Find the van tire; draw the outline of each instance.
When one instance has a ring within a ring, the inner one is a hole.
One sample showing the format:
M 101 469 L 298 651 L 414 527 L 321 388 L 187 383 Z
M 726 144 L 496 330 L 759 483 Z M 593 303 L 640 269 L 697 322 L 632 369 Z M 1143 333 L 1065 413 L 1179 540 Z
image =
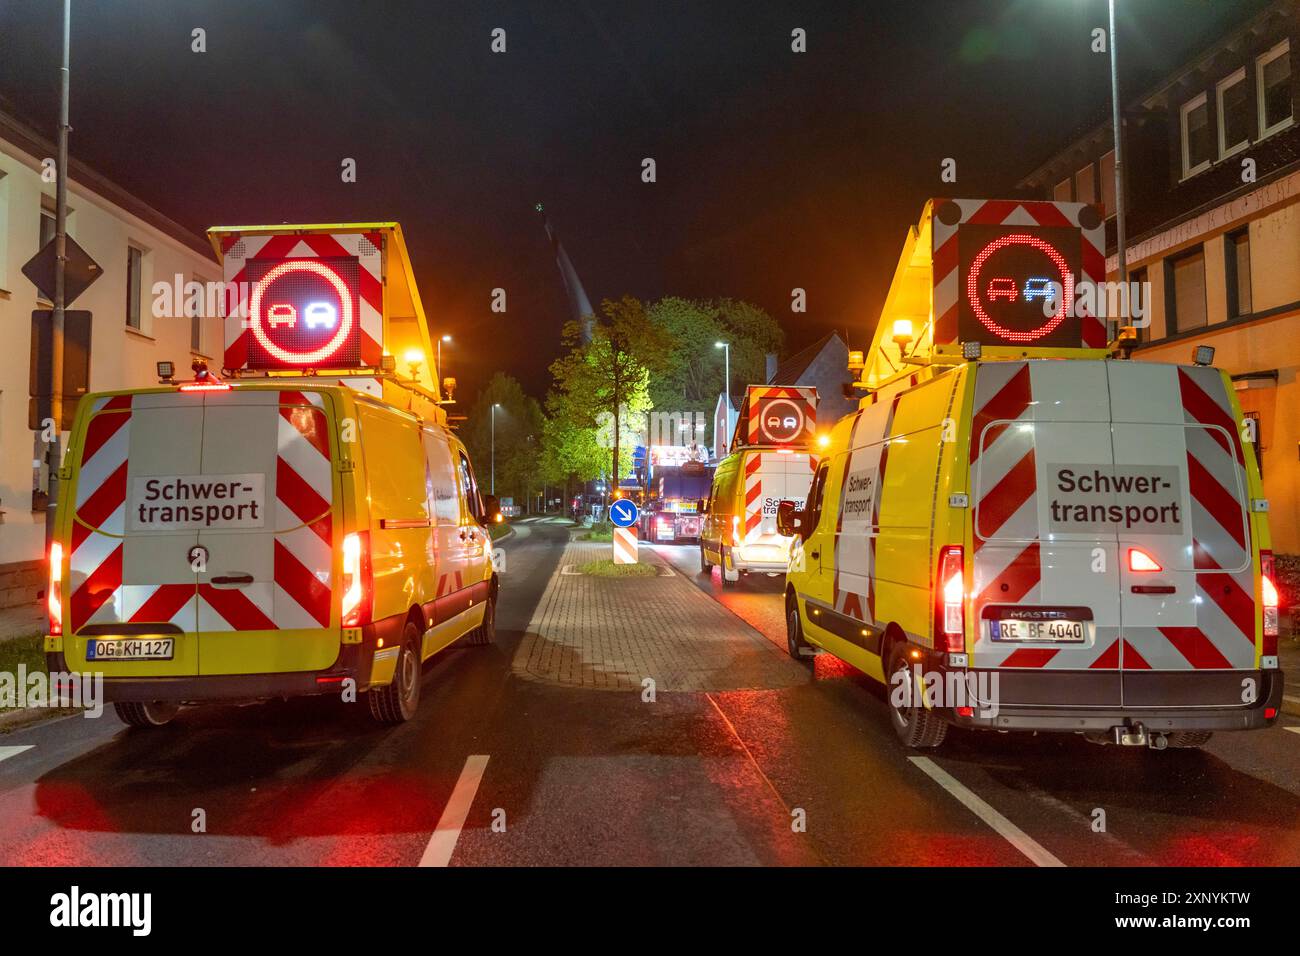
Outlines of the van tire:
M 1170 748 L 1199 749 L 1209 742 L 1213 735 L 1210 731 L 1193 732 L 1189 731 L 1179 731 L 1167 734 L 1167 743 Z
M 388 685 L 371 689 L 368 694 L 371 717 L 378 723 L 392 725 L 400 724 L 410 720 L 417 712 L 420 697 L 421 669 L 419 650 L 421 636 L 415 622 L 408 620 L 403 633 L 403 641 L 392 681 Z
M 740 571 L 728 569 L 731 562 L 729 551 L 722 551 L 722 562 L 720 565 L 720 570 L 721 586 L 725 589 L 735 588 L 738 584 L 740 579 Z
M 816 650 L 803 638 L 802 623 L 799 612 L 797 598 L 792 595 L 787 600 L 787 651 L 790 657 L 801 663 L 809 663 L 815 658 Z
M 497 589 L 494 585 L 484 606 L 484 616 L 481 624 L 468 633 L 465 643 L 469 645 L 481 646 L 495 643 L 495 628 L 497 593 Z
M 175 717 L 179 710 L 179 704 L 153 701 L 155 702 L 120 702 L 113 705 L 119 719 L 128 726 L 143 728 L 156 728 L 167 724 Z
M 939 747 L 945 739 L 949 724 L 935 711 L 920 705 L 899 708 L 894 705 L 895 682 L 891 678 L 901 670 L 910 670 L 910 664 L 905 654 L 906 642 L 900 639 L 892 643 L 889 653 L 885 692 L 890 715 L 890 723 L 899 739 L 906 747 L 916 749 L 930 749 Z

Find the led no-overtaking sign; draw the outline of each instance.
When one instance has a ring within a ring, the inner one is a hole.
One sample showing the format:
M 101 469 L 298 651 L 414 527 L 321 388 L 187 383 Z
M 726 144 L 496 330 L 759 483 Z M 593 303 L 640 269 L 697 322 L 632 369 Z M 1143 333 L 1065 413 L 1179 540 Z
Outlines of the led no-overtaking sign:
M 966 223 L 959 229 L 958 272 L 960 285 L 959 336 L 962 341 L 977 341 L 989 344 L 1078 347 L 1082 333 L 1082 322 L 1075 309 L 1076 289 L 1081 263 L 1081 234 L 1075 227 L 984 225 Z
M 360 264 L 351 256 L 270 260 L 249 259 L 246 269 L 250 286 L 248 323 L 251 334 L 247 367 L 277 369 L 319 367 L 352 368 L 361 365 L 357 294 Z

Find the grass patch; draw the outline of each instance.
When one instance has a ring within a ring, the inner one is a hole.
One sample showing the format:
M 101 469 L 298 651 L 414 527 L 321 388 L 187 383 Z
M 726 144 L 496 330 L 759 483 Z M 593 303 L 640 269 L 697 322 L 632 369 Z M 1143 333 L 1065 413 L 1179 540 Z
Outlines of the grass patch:
M 580 533 L 575 536 L 576 540 L 582 541 L 603 542 L 612 542 L 613 538 L 613 527 L 612 523 L 606 521 L 593 524 L 588 531 Z
M 17 675 L 20 665 L 25 665 L 27 674 L 35 672 L 46 673 L 43 634 L 29 636 L 0 641 L 0 671 Z M 10 712 L 21 708 L 0 706 L 0 713 Z
M 615 564 L 611 558 L 601 558 L 581 564 L 578 569 L 581 573 L 599 577 L 616 578 L 652 577 L 658 575 L 658 571 L 655 565 L 643 563 L 629 564 Z

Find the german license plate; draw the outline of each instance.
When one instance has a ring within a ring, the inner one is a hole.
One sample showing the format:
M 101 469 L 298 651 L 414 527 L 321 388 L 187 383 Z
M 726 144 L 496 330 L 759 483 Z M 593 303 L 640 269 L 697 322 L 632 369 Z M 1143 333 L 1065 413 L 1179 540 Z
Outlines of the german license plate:
M 171 660 L 174 655 L 174 638 L 116 638 L 112 639 L 92 639 L 87 642 L 86 660 L 122 660 L 127 661 L 150 660 Z
M 1031 620 L 1002 619 L 989 621 L 992 641 L 1011 642 L 1036 642 L 1081 643 L 1086 640 L 1086 625 L 1083 621 L 1063 620 Z

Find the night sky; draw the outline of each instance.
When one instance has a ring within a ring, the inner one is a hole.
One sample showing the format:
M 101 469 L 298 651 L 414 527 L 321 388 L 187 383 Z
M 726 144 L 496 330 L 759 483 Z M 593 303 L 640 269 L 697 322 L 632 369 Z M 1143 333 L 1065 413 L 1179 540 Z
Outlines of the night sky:
M 407 235 L 434 333 L 456 338 L 443 360 L 468 400 L 496 368 L 515 375 L 536 395 L 544 392 L 568 305 L 534 204 L 543 201 L 593 301 L 622 295 L 732 296 L 761 304 L 783 324 L 790 352 L 837 328 L 857 347 L 867 345 L 906 231 L 929 195 L 1008 196 L 1018 180 L 1109 110 L 1108 60 L 1090 51 L 1090 31 L 1105 21 L 1105 0 L 878 0 L 874 2 L 529 2 L 394 3 L 321 0 L 73 0 L 72 154 L 185 225 L 398 219 Z M 1264 6 L 1263 0 L 1121 0 L 1120 51 L 1126 100 L 1197 51 L 1203 42 Z M 59 0 L 0 0 L 0 103 L 52 137 L 57 113 Z M 808 290 L 808 313 L 790 314 L 790 289 Z M 944 157 L 958 160 L 956 188 L 938 180 Z M 489 311 L 491 289 L 507 289 L 508 313 Z M 791 29 L 807 30 L 808 53 L 791 53 Z M 640 182 L 643 157 L 657 160 L 658 183 Z M 339 180 L 344 157 L 357 159 L 358 183 Z M 494 27 L 507 30 L 507 53 L 489 51 Z M 206 29 L 207 53 L 190 52 L 193 28 Z

